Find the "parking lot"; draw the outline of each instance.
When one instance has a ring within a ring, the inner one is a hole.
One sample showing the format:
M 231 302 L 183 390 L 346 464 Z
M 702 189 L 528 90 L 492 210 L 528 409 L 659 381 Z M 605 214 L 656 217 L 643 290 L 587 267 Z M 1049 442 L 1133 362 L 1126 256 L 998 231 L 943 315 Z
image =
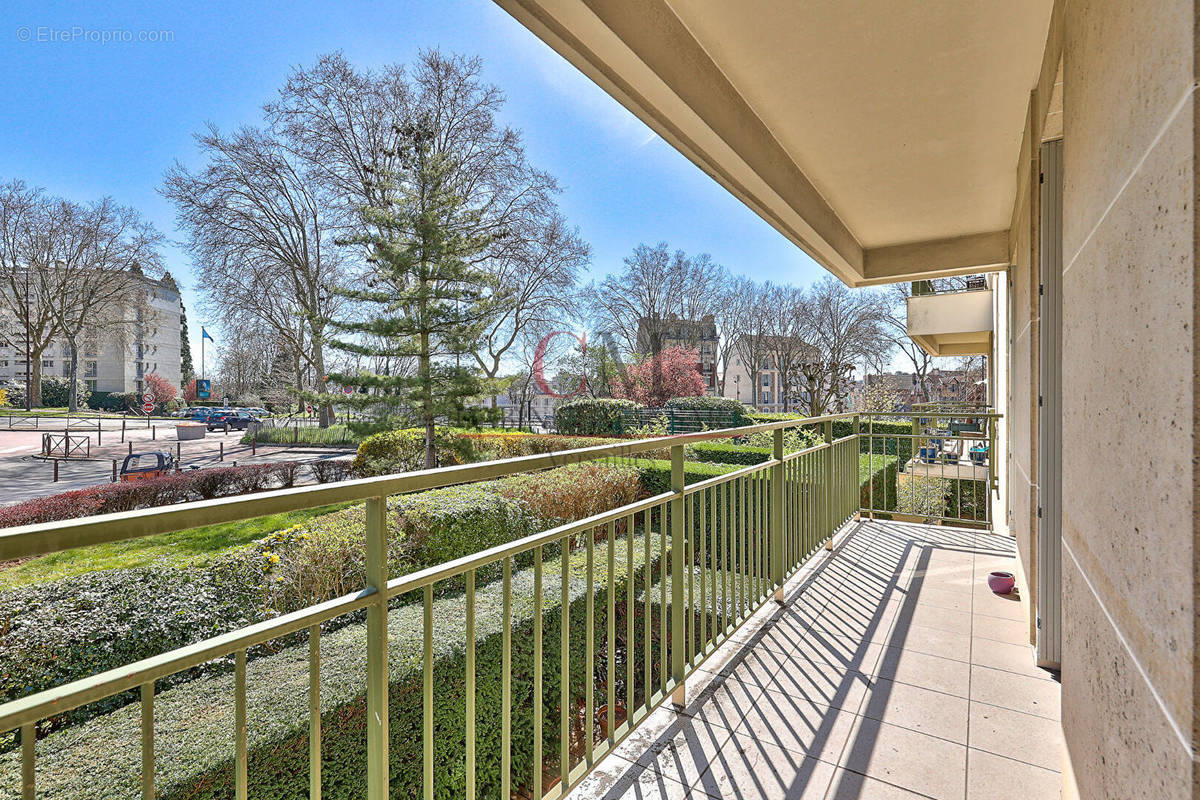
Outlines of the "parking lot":
M 255 449 L 241 443 L 243 431 L 212 431 L 202 439 L 179 442 L 176 437 L 173 420 L 127 420 L 123 431 L 121 418 L 73 418 L 69 428 L 64 418 L 41 418 L 36 429 L 25 423 L 9 431 L 0 420 L 0 485 L 4 490 L 0 497 L 0 506 L 112 481 L 114 459 L 118 469 L 132 446 L 133 452 L 164 451 L 177 454 L 182 469 L 295 460 L 300 461 L 344 457 L 353 452 L 353 448 L 260 446 Z M 50 434 L 58 443 L 66 432 L 72 443 L 72 458 L 42 456 L 44 434 Z M 54 483 L 55 461 L 58 468 L 58 481 Z

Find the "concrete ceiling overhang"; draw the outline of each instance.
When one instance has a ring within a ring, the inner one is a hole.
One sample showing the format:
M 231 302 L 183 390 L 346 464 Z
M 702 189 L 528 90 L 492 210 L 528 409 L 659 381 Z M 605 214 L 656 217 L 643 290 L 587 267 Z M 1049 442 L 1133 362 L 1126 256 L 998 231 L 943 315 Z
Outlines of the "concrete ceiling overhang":
M 1053 0 L 926 0 L 922 2 L 814 0 L 496 0 L 503 7 L 747 205 L 847 284 L 858 286 L 1002 269 L 1009 264 L 1008 230 L 1016 191 L 1015 176 L 1030 91 L 1038 78 Z

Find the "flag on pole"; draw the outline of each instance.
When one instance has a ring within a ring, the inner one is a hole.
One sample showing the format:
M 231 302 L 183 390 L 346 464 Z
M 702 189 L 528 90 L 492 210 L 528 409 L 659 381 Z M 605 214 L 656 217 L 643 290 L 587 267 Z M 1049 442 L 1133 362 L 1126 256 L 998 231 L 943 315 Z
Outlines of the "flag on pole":
M 215 341 L 212 336 L 208 333 L 206 329 L 202 326 L 202 340 L 207 339 L 211 341 Z

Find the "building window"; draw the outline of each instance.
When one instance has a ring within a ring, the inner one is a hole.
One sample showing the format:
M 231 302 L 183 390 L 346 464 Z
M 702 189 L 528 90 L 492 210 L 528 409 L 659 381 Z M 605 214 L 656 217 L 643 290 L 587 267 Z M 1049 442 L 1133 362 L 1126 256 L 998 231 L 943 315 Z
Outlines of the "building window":
M 54 360 L 51 358 L 42 358 L 42 368 L 52 368 L 54 364 Z
M 63 361 L 61 367 L 61 371 L 62 377 L 66 378 L 70 378 L 70 366 L 69 361 Z
M 762 374 L 762 387 L 769 387 L 771 384 L 771 376 L 768 374 Z
M 88 391 L 93 393 L 97 391 L 98 381 L 93 379 L 94 380 L 86 380 L 85 383 L 87 387 Z
M 84 369 L 84 378 L 93 378 L 97 377 L 97 361 L 86 361 Z

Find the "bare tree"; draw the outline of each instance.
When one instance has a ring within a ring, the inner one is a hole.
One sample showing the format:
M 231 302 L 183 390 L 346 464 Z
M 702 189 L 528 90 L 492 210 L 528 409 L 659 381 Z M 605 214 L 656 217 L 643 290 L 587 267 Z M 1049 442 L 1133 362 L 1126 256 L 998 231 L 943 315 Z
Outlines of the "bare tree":
M 812 346 L 811 356 L 802 366 L 794 389 L 805 396 L 809 414 L 815 416 L 837 409 L 843 409 L 852 386 L 851 376 L 857 365 L 880 358 L 880 353 L 890 350 L 892 345 L 884 330 L 883 318 L 886 313 L 884 300 L 877 291 L 859 289 L 853 291 L 831 276 L 827 276 L 812 287 L 808 295 L 808 315 L 811 321 L 809 340 Z
M 907 299 L 911 294 L 911 286 L 907 283 L 898 283 L 891 286 L 886 296 L 885 305 L 886 311 L 882 319 L 884 333 L 886 337 L 912 367 L 919 396 L 925 400 L 929 400 L 929 373 L 934 364 L 934 359 L 907 335 Z
M 778 388 L 785 413 L 790 410 L 793 394 L 791 390 L 796 384 L 802 365 L 813 360 L 814 349 L 806 339 L 812 335 L 813 321 L 810 306 L 807 302 L 803 290 L 790 285 L 776 286 L 768 283 L 762 290 L 762 336 L 767 358 L 777 371 Z
M 333 228 L 315 175 L 270 133 L 246 127 L 227 137 L 211 126 L 196 139 L 208 164 L 194 173 L 177 163 L 167 172 L 163 192 L 176 206 L 179 223 L 188 233 L 188 246 L 198 267 L 209 305 L 225 314 L 246 315 L 268 322 L 277 335 L 288 341 L 298 360 L 296 378 L 308 371 L 317 377 L 310 386 L 320 399 L 324 394 L 326 321 L 338 311 L 341 299 L 331 288 L 345 277 L 340 253 L 332 245 Z M 328 424 L 332 404 L 320 401 L 322 426 Z
M 705 253 L 689 259 L 682 250 L 672 252 L 665 241 L 652 247 L 641 243 L 624 260 L 624 269 L 605 278 L 593 291 L 597 327 L 617 340 L 629 355 L 641 352 L 656 356 L 663 349 L 666 330 L 673 324 L 672 315 L 683 320 L 698 320 L 717 311 L 726 272 Z M 696 345 L 685 340 L 684 345 Z
M 0 186 L 0 301 L 3 305 L 5 327 L 2 337 L 13 345 L 19 344 L 27 363 L 26 409 L 41 405 L 41 356 L 57 334 L 56 322 L 50 306 L 43 301 L 55 279 L 49 268 L 55 257 L 53 249 L 60 223 L 55 214 L 58 209 L 39 189 L 27 187 L 23 181 L 14 180 Z
M 504 302 L 498 304 L 496 313 L 488 321 L 481 339 L 474 351 L 476 361 L 487 378 L 498 378 L 505 359 L 513 355 L 524 337 L 541 334 L 575 316 L 575 287 L 579 270 L 587 266 L 591 250 L 575 231 L 568 230 L 561 216 L 554 213 L 535 234 L 521 237 L 519 245 L 508 249 L 492 263 L 498 284 L 506 291 Z
M 61 200 L 55 203 L 55 214 L 62 224 L 53 244 L 54 260 L 48 271 L 51 276 L 42 301 L 48 304 L 59 334 L 66 340 L 69 351 L 69 409 L 73 411 L 79 406 L 77 394 L 79 347 L 85 334 L 95 338 L 100 331 L 111 341 L 120 343 L 131 329 L 139 333 L 155 324 L 146 293 L 145 275 L 161 273 L 160 245 L 163 237 L 134 209 L 116 204 L 111 198 L 104 198 L 86 207 Z

